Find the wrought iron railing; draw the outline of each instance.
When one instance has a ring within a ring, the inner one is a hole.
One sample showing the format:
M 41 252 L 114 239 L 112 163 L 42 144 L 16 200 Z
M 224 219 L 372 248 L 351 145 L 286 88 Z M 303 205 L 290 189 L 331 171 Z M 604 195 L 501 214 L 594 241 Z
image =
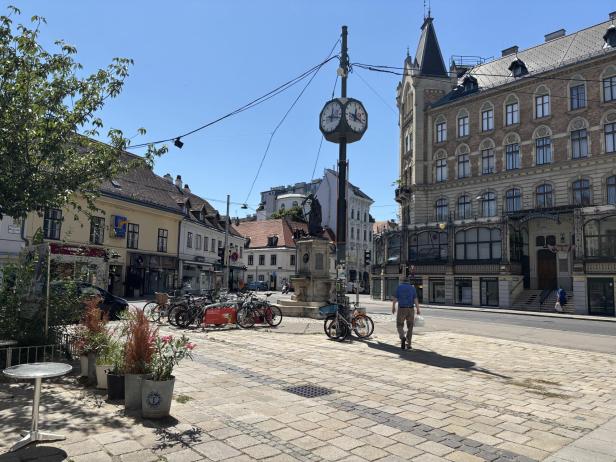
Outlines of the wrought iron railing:
M 19 364 L 39 362 L 47 362 L 59 360 L 70 360 L 78 356 L 78 353 L 74 336 L 68 334 L 64 334 L 57 340 L 59 342 L 40 345 L 11 346 L 0 348 L 0 368 L 8 367 Z

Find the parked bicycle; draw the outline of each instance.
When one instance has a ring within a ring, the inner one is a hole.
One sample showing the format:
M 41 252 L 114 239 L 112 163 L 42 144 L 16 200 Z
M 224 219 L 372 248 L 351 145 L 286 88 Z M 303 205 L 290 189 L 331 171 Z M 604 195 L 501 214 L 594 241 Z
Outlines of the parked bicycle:
M 255 298 L 253 294 L 248 294 L 248 296 L 237 313 L 237 323 L 240 328 L 248 328 L 252 327 L 257 323 L 266 323 L 273 327 L 278 326 L 282 320 L 282 312 L 279 307 L 273 305 L 267 300 L 273 293 L 266 293 L 265 295 L 266 299 Z
M 367 315 L 359 311 L 358 306 L 354 303 L 354 308 L 351 314 L 350 321 L 346 318 L 346 311 L 343 305 L 332 305 L 323 308 L 334 307 L 326 317 L 324 321 L 324 331 L 328 337 L 338 340 L 343 340 L 350 336 L 353 331 L 358 338 L 364 339 L 371 336 L 374 330 L 374 321 Z

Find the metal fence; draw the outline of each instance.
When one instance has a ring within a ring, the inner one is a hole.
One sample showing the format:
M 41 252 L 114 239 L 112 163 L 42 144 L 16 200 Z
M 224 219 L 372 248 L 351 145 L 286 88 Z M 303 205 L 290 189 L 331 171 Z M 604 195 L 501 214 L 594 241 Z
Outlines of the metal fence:
M 0 367 L 3 368 L 21 364 L 39 362 L 46 362 L 62 360 L 71 360 L 77 356 L 77 352 L 74 337 L 69 334 L 63 334 L 56 343 L 40 345 L 13 346 L 0 348 Z

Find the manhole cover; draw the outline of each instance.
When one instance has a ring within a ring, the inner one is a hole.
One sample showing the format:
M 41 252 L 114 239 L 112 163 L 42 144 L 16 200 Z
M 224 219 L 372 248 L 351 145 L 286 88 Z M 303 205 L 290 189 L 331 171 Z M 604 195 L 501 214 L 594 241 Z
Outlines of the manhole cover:
M 328 395 L 334 393 L 334 391 L 330 389 L 313 385 L 298 385 L 300 386 L 295 386 L 283 388 L 286 391 L 303 397 L 310 398 L 318 397 Z

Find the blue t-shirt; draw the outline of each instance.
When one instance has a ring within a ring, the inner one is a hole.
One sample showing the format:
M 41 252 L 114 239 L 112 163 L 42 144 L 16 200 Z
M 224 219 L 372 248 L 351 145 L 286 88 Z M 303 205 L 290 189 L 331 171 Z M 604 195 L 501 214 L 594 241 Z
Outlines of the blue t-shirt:
M 395 297 L 398 301 L 399 307 L 412 307 L 417 296 L 415 287 L 410 284 L 406 283 L 401 283 L 398 287 L 396 291 Z

